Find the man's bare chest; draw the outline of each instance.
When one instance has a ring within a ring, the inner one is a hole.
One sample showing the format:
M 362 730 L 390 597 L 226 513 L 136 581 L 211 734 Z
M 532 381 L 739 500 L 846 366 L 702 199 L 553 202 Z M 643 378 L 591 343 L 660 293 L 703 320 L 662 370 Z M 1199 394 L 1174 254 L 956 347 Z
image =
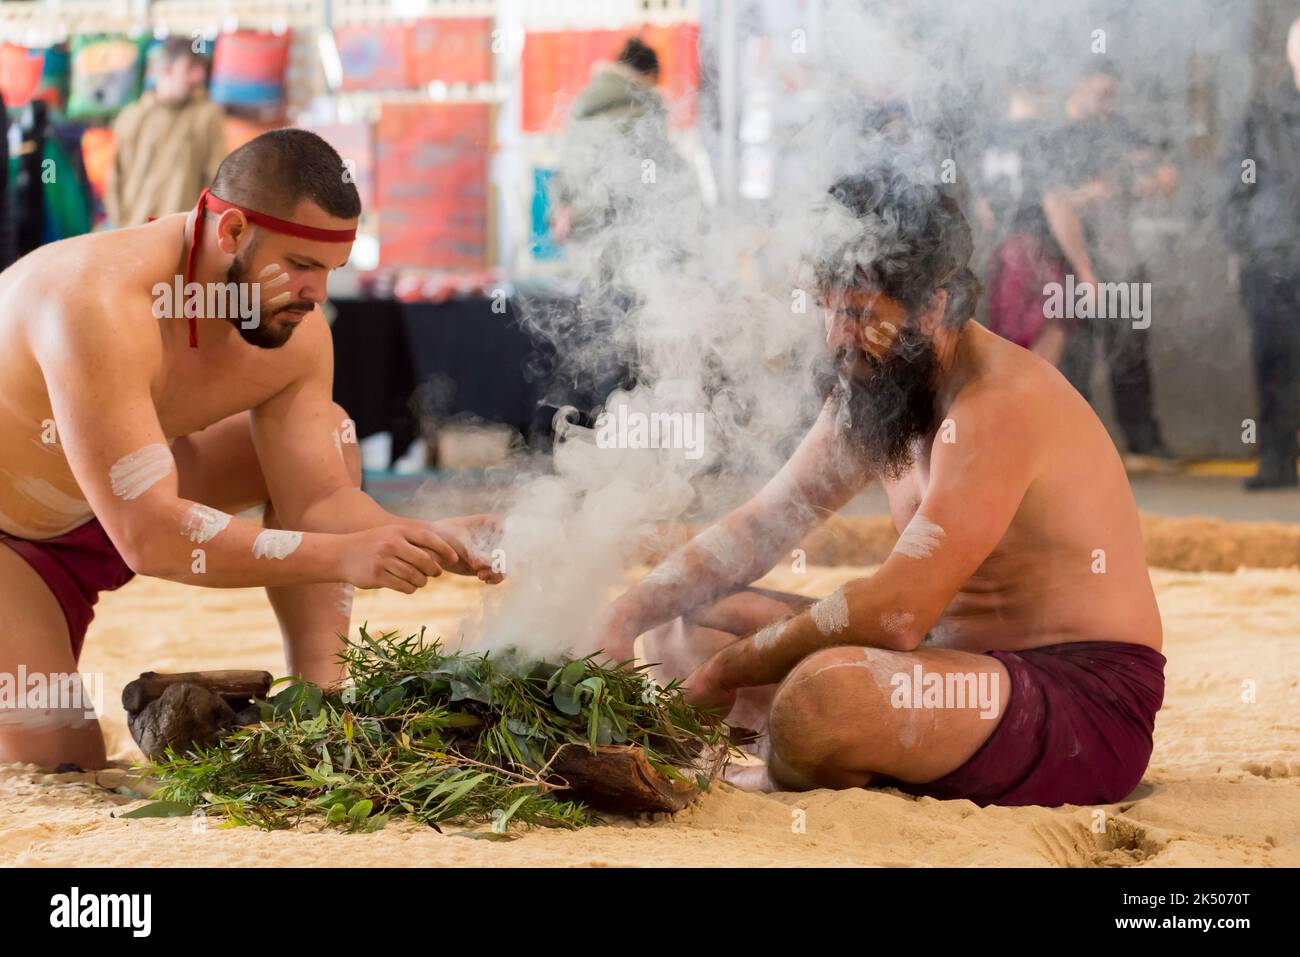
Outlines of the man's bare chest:
M 151 382 L 151 392 L 160 424 L 167 437 L 178 437 L 196 432 L 231 416 L 258 407 L 282 390 L 290 382 L 286 371 L 258 357 L 235 359 L 220 355 L 202 356 L 202 344 L 193 354 L 177 358 Z
M 918 511 L 928 489 L 930 481 L 929 459 L 928 455 L 918 458 L 908 471 L 897 478 L 882 480 L 882 486 L 887 498 L 891 518 L 896 528 L 900 533 L 910 523 Z

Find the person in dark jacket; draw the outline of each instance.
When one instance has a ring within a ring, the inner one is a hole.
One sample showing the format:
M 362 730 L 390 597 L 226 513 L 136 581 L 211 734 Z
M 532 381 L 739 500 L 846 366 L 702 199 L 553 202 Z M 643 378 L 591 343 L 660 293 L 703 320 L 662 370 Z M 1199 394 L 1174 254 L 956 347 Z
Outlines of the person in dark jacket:
M 1246 480 L 1247 490 L 1297 487 L 1297 431 L 1300 427 L 1300 246 L 1296 235 L 1300 228 L 1300 17 L 1290 25 L 1286 52 L 1293 74 L 1281 86 L 1253 100 L 1229 156 L 1233 186 L 1227 208 L 1228 240 L 1233 251 L 1229 274 L 1239 275 L 1239 287 L 1252 325 L 1252 352 L 1258 400 L 1259 467 L 1256 475 Z
M 657 87 L 661 71 L 656 51 L 636 37 L 629 38 L 615 62 L 597 68 L 585 89 L 576 98 L 561 142 L 558 167 L 555 178 L 556 232 L 559 241 L 585 240 L 608 230 L 611 225 L 620 224 L 645 198 L 644 186 L 680 180 L 688 170 L 670 140 L 667 108 Z

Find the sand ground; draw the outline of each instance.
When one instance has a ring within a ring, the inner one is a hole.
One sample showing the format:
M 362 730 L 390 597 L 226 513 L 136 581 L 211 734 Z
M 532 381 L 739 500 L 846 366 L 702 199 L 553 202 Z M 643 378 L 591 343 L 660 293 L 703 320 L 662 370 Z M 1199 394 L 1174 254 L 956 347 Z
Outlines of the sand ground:
M 1133 796 L 1109 807 L 989 808 L 870 790 L 760 795 L 717 784 L 693 806 L 672 818 L 621 820 L 575 832 L 534 830 L 508 841 L 477 840 L 473 831 L 437 832 L 399 820 L 374 835 L 350 835 L 308 827 L 270 833 L 244 828 L 199 827 L 189 819 L 123 821 L 113 816 L 141 803 L 119 790 L 130 785 L 124 771 L 55 775 L 27 765 L 0 766 L 0 865 L 50 866 L 461 865 L 717 865 L 1300 866 L 1300 569 L 1244 569 L 1233 573 L 1156 570 L 1152 573 L 1165 623 L 1168 686 L 1149 770 Z M 202 668 L 283 668 L 276 624 L 260 590 L 202 590 L 156 580 L 139 580 L 103 598 L 83 656 L 83 669 L 106 676 L 104 727 L 111 757 L 128 763 L 138 757 L 120 705 L 120 689 L 143 670 L 180 671 Z M 480 584 L 450 577 L 411 597 L 383 591 L 358 594 L 355 619 L 375 627 L 454 634 L 457 623 L 477 606 Z M 865 567 L 811 567 L 804 574 L 774 573 L 762 584 L 816 596 L 868 571 Z

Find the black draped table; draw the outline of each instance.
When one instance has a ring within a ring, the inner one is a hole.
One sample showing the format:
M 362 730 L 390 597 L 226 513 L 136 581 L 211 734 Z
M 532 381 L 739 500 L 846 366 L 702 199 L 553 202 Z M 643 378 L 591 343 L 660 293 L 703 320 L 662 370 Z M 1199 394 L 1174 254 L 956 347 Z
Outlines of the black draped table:
M 454 421 L 502 423 L 518 430 L 533 444 L 549 442 L 555 395 L 551 378 L 553 348 L 531 336 L 519 322 L 515 301 L 507 299 L 505 311 L 494 311 L 492 297 L 474 296 L 438 303 L 406 303 L 383 299 L 331 300 L 337 314 L 332 327 L 335 354 L 334 399 L 356 420 L 358 439 L 384 430 L 393 433 L 393 459 L 401 456 L 425 426 Z M 557 297 L 546 302 L 547 307 L 565 307 L 569 301 Z M 564 399 L 582 407 L 590 403 L 566 395 Z M 538 300 L 534 294 L 529 299 L 530 307 Z

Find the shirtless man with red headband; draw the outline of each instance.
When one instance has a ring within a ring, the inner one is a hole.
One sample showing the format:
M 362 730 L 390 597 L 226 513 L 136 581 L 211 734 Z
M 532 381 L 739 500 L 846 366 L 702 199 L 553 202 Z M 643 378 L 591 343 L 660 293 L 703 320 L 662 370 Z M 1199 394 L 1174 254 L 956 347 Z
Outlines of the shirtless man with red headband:
M 360 461 L 352 423 L 332 400 L 333 342 L 321 310 L 329 272 L 347 263 L 360 211 L 359 197 L 337 152 L 312 132 L 286 128 L 266 133 L 229 154 L 196 210 L 135 227 L 69 239 L 40 248 L 0 274 L 0 600 L 0 676 L 73 674 L 98 593 L 120 587 L 137 573 L 210 588 L 265 586 L 282 629 L 289 671 L 322 684 L 338 680 L 339 634 L 348 630 L 353 586 L 413 592 L 444 571 L 498 581 L 487 556 L 495 522 L 485 515 L 426 523 L 392 516 L 360 489 Z M 31 708 L 0 701 L 0 760 L 103 767 L 106 754 L 97 721 L 79 708 Z M 212 291 L 240 293 L 223 301 L 259 304 L 254 311 L 224 308 Z M 234 515 L 265 503 L 261 525 Z

